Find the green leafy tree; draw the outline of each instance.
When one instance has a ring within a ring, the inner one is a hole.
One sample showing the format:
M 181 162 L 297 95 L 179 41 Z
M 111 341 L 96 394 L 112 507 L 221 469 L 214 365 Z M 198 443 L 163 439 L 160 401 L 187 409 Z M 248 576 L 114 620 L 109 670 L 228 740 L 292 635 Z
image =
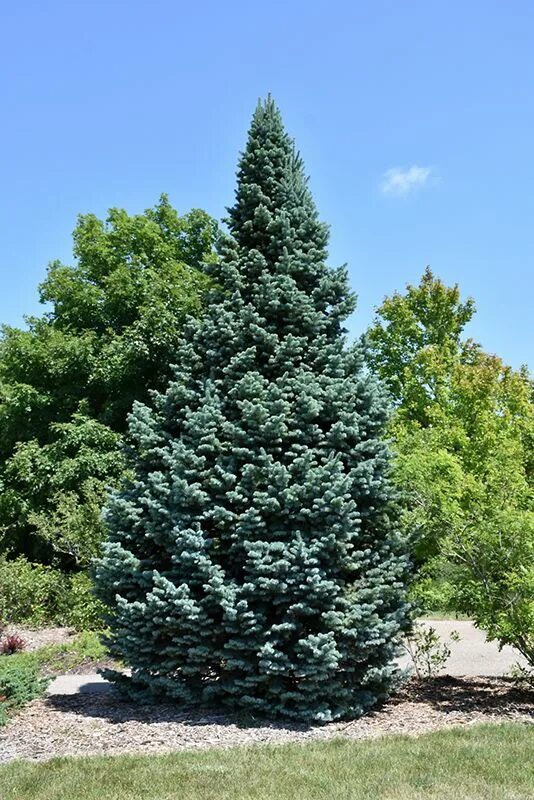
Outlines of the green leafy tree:
M 419 287 L 409 286 L 405 295 L 395 294 L 378 309 L 377 319 L 368 336 L 373 366 L 389 383 L 397 408 L 389 427 L 395 441 L 397 481 L 404 494 L 404 527 L 410 532 L 413 557 L 420 571 L 414 589 L 425 605 L 437 602 L 468 614 L 500 644 L 512 644 L 533 664 L 534 646 L 534 513 L 532 492 L 534 424 L 531 381 L 526 368 L 516 371 L 506 366 L 497 356 L 484 353 L 478 345 L 461 337 L 463 327 L 474 312 L 473 301 L 461 302 L 457 286 L 449 290 L 427 269 Z
M 345 270 L 326 267 L 327 228 L 319 222 L 300 159 L 270 98 L 257 107 L 239 167 L 236 200 L 227 220 L 231 235 L 222 246 L 221 260 L 209 270 L 217 286 L 200 321 L 189 324 L 184 343 L 175 351 L 176 376 L 151 409 L 137 403 L 129 427 L 134 444 L 133 478 L 115 497 L 108 512 L 109 538 L 96 571 L 100 596 L 110 606 L 111 650 L 133 669 L 131 678 L 113 676 L 133 693 L 165 695 L 180 702 L 212 703 L 283 717 L 320 721 L 359 714 L 387 695 L 397 674 L 393 662 L 398 636 L 408 620 L 404 586 L 406 560 L 390 500 L 389 455 L 381 436 L 386 418 L 386 403 L 376 381 L 363 368 L 360 349 L 345 349 L 342 322 L 354 305 Z
M 370 363 L 378 375 L 386 382 L 402 416 L 423 426 L 428 426 L 433 420 L 433 413 L 439 412 L 448 395 L 450 371 L 461 360 L 464 346 L 461 336 L 463 330 L 475 312 L 473 299 L 461 303 L 458 285 L 449 288 L 433 275 L 431 268 L 427 267 L 418 286 L 408 285 L 404 295 L 397 292 L 386 298 L 378 310 L 374 323 L 367 333 Z
M 100 508 L 108 487 L 116 484 L 125 469 L 120 440 L 134 399 L 148 400 L 150 388 L 163 389 L 171 375 L 171 362 L 187 315 L 198 313 L 209 281 L 200 268 L 211 256 L 217 226 L 202 210 L 179 216 L 164 195 L 156 207 L 133 217 L 122 210 L 112 209 L 105 223 L 93 215 L 80 216 L 74 235 L 75 266 L 53 262 L 40 289 L 41 302 L 49 304 L 49 310 L 41 318 L 29 318 L 26 331 L 4 326 L 0 346 L 0 543 L 3 550 L 70 568 L 83 567 L 95 553 L 102 531 Z
M 0 514 L 6 519 L 23 520 L 33 527 L 35 542 L 35 555 L 57 562 L 68 568 L 85 568 L 96 554 L 103 534 L 102 510 L 109 485 L 117 484 L 125 469 L 120 436 L 105 425 L 83 414 L 74 414 L 70 422 L 50 424 L 50 442 L 41 445 L 36 439 L 19 443 L 5 467 L 4 478 L 5 488 L 0 500 Z M 13 534 L 7 543 L 12 551 L 16 542 Z

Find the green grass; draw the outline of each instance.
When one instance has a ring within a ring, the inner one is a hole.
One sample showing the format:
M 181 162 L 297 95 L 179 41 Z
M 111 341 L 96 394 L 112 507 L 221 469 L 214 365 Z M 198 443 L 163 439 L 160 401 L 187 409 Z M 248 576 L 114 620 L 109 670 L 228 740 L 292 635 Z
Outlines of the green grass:
M 46 646 L 31 652 L 20 652 L 8 655 L 0 655 L 0 727 L 9 723 L 9 718 L 29 701 L 44 694 L 48 681 L 42 679 L 52 677 L 84 665 L 94 665 L 106 658 L 106 651 L 97 634 L 92 632 L 83 632 L 75 637 L 71 642 Z M 0 800 L 4 799 L 0 792 Z
M 35 655 L 41 668 L 49 674 L 61 674 L 85 664 L 99 663 L 107 658 L 106 648 L 102 645 L 98 632 L 85 631 L 75 636 L 72 641 L 66 643 L 46 646 L 29 655 Z
M 167 756 L 127 756 L 59 759 L 39 764 L 19 761 L 0 768 L 1 800 L 209 800 L 363 800 L 532 800 L 534 796 L 534 727 L 518 724 L 480 726 L 432 733 L 417 738 L 393 737 L 361 742 L 336 741 L 303 745 L 265 746 L 180 753 Z
M 99 637 L 98 633 L 88 631 L 78 634 L 70 641 L 65 643 L 48 645 L 31 652 L 22 651 L 8 656 L 0 656 L 0 661 L 7 658 L 12 665 L 35 663 L 43 674 L 50 675 L 61 674 L 85 664 L 98 663 L 106 658 L 106 650 Z

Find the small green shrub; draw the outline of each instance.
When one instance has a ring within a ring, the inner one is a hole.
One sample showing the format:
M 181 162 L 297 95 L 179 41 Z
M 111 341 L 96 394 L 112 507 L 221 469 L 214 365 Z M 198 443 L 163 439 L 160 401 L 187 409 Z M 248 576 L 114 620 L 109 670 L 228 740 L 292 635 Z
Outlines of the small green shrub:
M 459 641 L 460 637 L 457 631 L 452 631 L 447 642 L 442 641 L 434 628 L 416 624 L 410 635 L 406 637 L 404 646 L 411 659 L 414 670 L 418 678 L 429 678 L 437 675 L 447 662 L 451 654 L 450 643 Z
M 9 714 L 12 710 L 22 706 L 33 699 L 42 696 L 46 689 L 48 682 L 47 678 L 40 677 L 38 664 L 35 660 L 26 658 L 21 659 L 11 656 L 0 656 L 0 725 L 5 724 L 9 718 Z
M 447 614 L 452 614 L 455 610 L 453 605 L 454 591 L 454 587 L 449 581 L 427 576 L 422 576 L 415 581 L 411 588 L 410 598 L 417 609 L 419 614 L 438 613 Z
M 92 583 L 89 576 L 82 572 L 68 575 L 52 567 L 33 563 L 22 557 L 12 560 L 0 556 L 0 622 L 5 623 L 38 626 L 46 624 L 55 624 L 71 626 L 79 630 L 101 628 L 104 605 L 92 594 Z
M 50 567 L 31 563 L 22 557 L 12 560 L 1 557 L 0 562 L 0 619 L 5 623 L 13 623 L 39 625 L 51 621 L 58 603 L 62 579 L 61 573 Z
M 100 662 L 107 658 L 107 651 L 100 639 L 100 635 L 94 631 L 85 631 L 73 637 L 70 641 L 59 644 L 51 644 L 33 651 L 23 652 L 0 656 L 0 725 L 5 724 L 13 711 L 35 698 L 43 694 L 51 676 L 61 674 L 84 664 Z
M 86 573 L 80 572 L 64 578 L 63 590 L 59 599 L 56 621 L 60 624 L 71 626 L 79 630 L 100 630 L 103 625 L 104 604 L 94 596 L 91 578 Z
M 534 670 L 534 511 L 514 509 L 496 510 L 492 518 L 486 517 L 483 524 L 476 519 L 453 539 L 446 543 L 450 557 L 462 565 L 456 585 L 456 599 L 459 610 L 471 616 L 479 627 L 486 631 L 488 640 L 497 641 L 500 647 L 507 645 L 514 647 L 525 659 L 530 669 Z

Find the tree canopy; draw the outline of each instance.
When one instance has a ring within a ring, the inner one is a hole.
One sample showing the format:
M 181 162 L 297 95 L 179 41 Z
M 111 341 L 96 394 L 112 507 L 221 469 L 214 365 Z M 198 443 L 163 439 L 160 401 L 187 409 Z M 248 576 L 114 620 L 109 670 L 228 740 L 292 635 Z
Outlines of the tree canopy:
M 397 480 L 405 496 L 404 523 L 412 538 L 412 554 L 419 568 L 418 589 L 423 600 L 432 601 L 433 586 L 444 583 L 450 607 L 468 613 L 501 644 L 513 644 L 533 662 L 534 658 L 534 513 L 532 492 L 534 425 L 533 387 L 527 369 L 513 370 L 494 355 L 486 354 L 477 343 L 462 338 L 463 329 L 475 310 L 473 301 L 461 302 L 458 287 L 448 288 L 427 269 L 419 286 L 408 286 L 405 294 L 394 293 L 377 311 L 377 319 L 368 336 L 373 367 L 388 381 L 397 408 L 389 428 L 395 443 Z
M 209 281 L 203 271 L 204 262 L 211 258 L 217 225 L 203 212 L 196 210 L 180 217 L 164 195 L 157 206 L 133 217 L 122 210 L 113 208 L 105 222 L 90 213 L 79 218 L 74 234 L 74 266 L 53 262 L 40 289 L 40 300 L 49 307 L 41 318 L 28 318 L 26 330 L 4 326 L 0 343 L 0 540 L 4 549 L 45 560 L 57 559 L 65 566 L 84 564 L 93 554 L 101 533 L 100 509 L 108 486 L 116 483 L 125 468 L 120 443 L 134 399 L 148 400 L 150 390 L 164 387 L 170 375 L 172 359 L 186 315 L 199 313 Z

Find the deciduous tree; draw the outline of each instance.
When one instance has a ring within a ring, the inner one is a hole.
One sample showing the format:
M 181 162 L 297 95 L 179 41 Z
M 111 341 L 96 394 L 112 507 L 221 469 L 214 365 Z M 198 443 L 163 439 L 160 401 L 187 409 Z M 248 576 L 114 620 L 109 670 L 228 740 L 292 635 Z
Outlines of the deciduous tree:
M 121 209 L 112 209 L 105 222 L 90 214 L 80 217 L 74 233 L 74 266 L 53 262 L 40 289 L 41 300 L 49 306 L 43 317 L 29 319 L 27 330 L 4 326 L 0 346 L 0 548 L 70 568 L 87 563 L 99 542 L 101 527 L 99 508 L 109 485 L 115 485 L 124 468 L 120 441 L 134 399 L 148 400 L 150 388 L 162 389 L 170 378 L 172 361 L 186 315 L 198 313 L 209 281 L 202 270 L 203 262 L 210 259 L 217 226 L 202 210 L 179 216 L 164 195 L 156 207 L 133 217 Z

